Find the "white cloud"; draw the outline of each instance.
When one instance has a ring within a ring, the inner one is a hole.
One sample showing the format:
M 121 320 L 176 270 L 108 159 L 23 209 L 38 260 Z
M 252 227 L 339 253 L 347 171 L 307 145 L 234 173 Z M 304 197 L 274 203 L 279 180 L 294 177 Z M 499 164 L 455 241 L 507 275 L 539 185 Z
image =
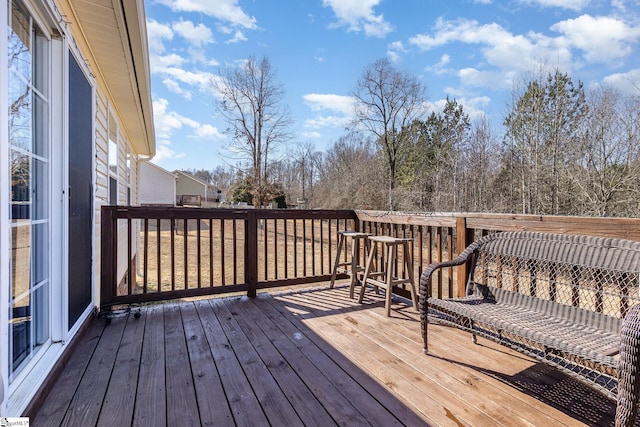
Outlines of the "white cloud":
M 167 78 L 163 80 L 163 83 L 168 90 L 185 98 L 186 99 L 190 100 L 192 98 L 192 94 L 188 91 L 181 88 L 179 84 L 174 80 Z
M 188 85 L 197 87 L 200 92 L 209 94 L 213 96 L 217 96 L 212 86 L 213 81 L 220 77 L 210 72 L 190 71 L 175 67 L 169 67 L 162 70 L 162 73 L 178 81 Z
M 458 70 L 457 74 L 462 85 L 466 87 L 474 86 L 477 87 L 490 87 L 498 89 L 507 89 L 512 87 L 514 79 L 519 75 L 518 72 L 505 70 L 495 71 L 484 71 L 469 67 Z
M 353 117 L 354 107 L 354 98 L 347 96 L 332 94 L 308 94 L 303 96 L 304 101 L 311 110 L 317 113 L 315 117 L 305 120 L 303 127 L 306 129 L 313 129 L 314 131 L 305 131 L 310 134 L 306 137 L 316 133 L 320 136 L 319 132 L 314 132 L 318 129 L 331 128 L 344 128 L 350 123 Z
M 155 53 L 160 54 L 165 51 L 164 42 L 166 40 L 171 40 L 173 37 L 173 31 L 170 26 L 163 24 L 159 23 L 154 20 L 147 20 L 147 33 L 149 49 L 151 53 Z
M 363 31 L 367 36 L 384 37 L 393 30 L 392 25 L 384 19 L 382 14 L 376 15 L 373 8 L 380 3 L 380 0 L 323 0 L 323 7 L 331 7 L 338 20 L 336 26 L 347 26 L 349 31 L 359 32 Z
M 446 67 L 450 62 L 451 59 L 449 54 L 444 53 L 440 58 L 439 62 L 433 65 L 425 67 L 425 71 L 430 71 L 437 75 L 445 74 L 451 71 L 446 68 Z
M 354 110 L 354 98 L 347 96 L 332 94 L 308 94 L 303 96 L 305 103 L 314 111 L 318 111 L 327 110 L 341 113 L 345 115 L 352 115 Z
M 570 45 L 583 51 L 585 59 L 590 62 L 601 62 L 605 63 L 615 61 L 628 56 L 632 51 L 631 45 L 637 42 L 640 36 L 640 28 L 628 26 L 624 21 L 611 17 L 594 17 L 587 14 L 580 17 L 559 22 L 551 26 L 552 30 L 562 33 Z
M 214 1 L 208 0 L 158 0 L 158 2 L 169 7 L 175 12 L 195 12 L 204 14 L 229 23 L 233 25 L 249 29 L 257 29 L 256 19 L 247 15 L 238 4 L 238 0 L 218 0 Z
M 156 153 L 153 159 L 154 163 L 160 165 L 166 160 L 182 158 L 186 157 L 186 153 L 177 153 L 169 147 L 168 142 L 163 144 L 158 144 L 156 147 Z
M 237 29 L 233 35 L 233 37 L 225 42 L 227 44 L 232 44 L 244 41 L 247 41 L 247 38 L 243 32 Z
M 351 122 L 351 117 L 334 115 L 319 115 L 314 118 L 309 119 L 305 120 L 304 124 L 304 128 L 309 129 L 339 128 L 344 127 Z
M 209 43 L 213 43 L 214 40 L 212 32 L 208 27 L 201 23 L 194 25 L 193 22 L 181 20 L 172 24 L 173 31 L 185 39 L 191 46 L 201 47 Z
M 226 138 L 217 128 L 213 126 L 208 124 L 204 124 L 196 128 L 195 134 L 197 138 L 202 139 L 216 139 L 221 140 Z
M 387 47 L 387 54 L 391 61 L 395 63 L 399 62 L 401 58 L 400 58 L 402 53 L 406 53 L 407 51 L 402 41 L 397 41 L 390 43 Z
M 211 125 L 207 124 L 202 124 L 197 121 L 182 115 L 174 111 L 169 110 L 169 102 L 165 99 L 161 98 L 153 101 L 154 119 L 156 135 L 160 144 L 169 144 L 175 131 L 180 130 L 186 127 L 191 128 L 194 132 L 188 137 L 199 139 L 224 139 L 225 137 L 218 129 Z
M 436 22 L 433 34 L 420 34 L 410 38 L 409 42 L 423 50 L 428 50 L 456 42 L 482 45 L 481 49 L 487 64 L 502 70 L 514 70 L 525 71 L 534 68 L 538 65 L 550 62 L 561 68 L 566 69 L 571 68 L 571 51 L 566 39 L 549 37 L 538 33 L 529 33 L 525 35 L 514 35 L 496 23 L 482 25 L 473 20 L 461 19 L 453 21 L 445 21 L 440 17 Z
M 547 7 L 554 7 L 579 11 L 589 5 L 590 0 L 521 0 L 522 3 L 534 6 Z
M 299 135 L 303 138 L 308 139 L 318 139 L 322 137 L 322 134 L 316 131 L 304 131 Z
M 602 82 L 619 90 L 622 94 L 640 96 L 640 69 L 634 69 L 627 72 L 613 74 L 604 78 Z

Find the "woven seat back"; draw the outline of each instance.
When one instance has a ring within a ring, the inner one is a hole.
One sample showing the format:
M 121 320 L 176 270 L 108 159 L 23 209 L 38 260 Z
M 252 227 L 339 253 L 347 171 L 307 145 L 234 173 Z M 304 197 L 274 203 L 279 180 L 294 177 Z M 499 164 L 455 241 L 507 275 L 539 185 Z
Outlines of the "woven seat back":
M 468 293 L 481 293 L 491 298 L 506 299 L 533 304 L 556 315 L 560 314 L 568 319 L 593 319 L 594 327 L 602 327 L 602 322 L 610 323 L 610 318 L 622 319 L 630 307 L 639 303 L 640 243 L 621 239 L 528 232 L 505 232 L 487 236 L 480 240 L 475 266 L 470 277 Z M 620 321 L 612 321 L 616 329 Z M 532 300 L 531 295 L 540 301 Z

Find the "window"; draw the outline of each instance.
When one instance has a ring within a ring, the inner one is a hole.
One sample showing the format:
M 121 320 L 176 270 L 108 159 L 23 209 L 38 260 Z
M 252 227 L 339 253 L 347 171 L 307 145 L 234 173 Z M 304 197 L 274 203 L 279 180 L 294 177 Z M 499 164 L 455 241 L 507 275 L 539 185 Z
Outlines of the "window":
M 118 138 L 118 130 L 116 121 L 113 115 L 110 112 L 108 123 L 108 169 L 109 173 L 108 184 L 108 205 L 118 205 L 118 159 L 119 155 Z

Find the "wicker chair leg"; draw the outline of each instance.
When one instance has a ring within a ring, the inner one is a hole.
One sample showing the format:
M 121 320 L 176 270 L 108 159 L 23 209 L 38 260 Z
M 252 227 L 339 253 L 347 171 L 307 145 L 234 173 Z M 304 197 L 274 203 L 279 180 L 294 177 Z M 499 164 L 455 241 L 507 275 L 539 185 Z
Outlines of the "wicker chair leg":
M 615 423 L 616 427 L 625 427 L 633 425 L 638 412 L 638 402 L 640 395 L 640 304 L 631 308 L 622 323 L 621 334 L 620 359 L 619 364 L 616 418 Z
M 472 335 L 471 340 L 474 344 L 477 344 L 477 337 L 475 332 L 474 331 L 474 326 L 475 324 L 473 320 L 472 319 L 468 319 L 470 330 Z
M 423 352 L 424 354 L 428 354 L 428 341 L 427 328 L 426 321 L 423 321 L 422 329 L 423 341 Z

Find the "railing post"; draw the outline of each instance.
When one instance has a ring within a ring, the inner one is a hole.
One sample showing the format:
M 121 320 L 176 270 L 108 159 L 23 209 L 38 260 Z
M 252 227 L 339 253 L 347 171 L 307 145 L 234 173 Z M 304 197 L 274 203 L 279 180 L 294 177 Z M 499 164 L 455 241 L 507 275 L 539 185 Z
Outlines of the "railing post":
M 114 255 L 116 235 L 114 213 L 113 208 L 102 207 L 101 212 L 101 258 L 100 307 L 101 309 L 107 304 L 111 303 L 115 295 L 115 255 Z
M 463 252 L 468 245 L 473 241 L 473 230 L 467 229 L 466 222 L 466 217 L 456 217 L 456 229 L 457 251 L 458 255 Z M 468 262 L 457 267 L 457 293 L 459 297 L 463 297 L 465 293 L 466 284 L 468 280 L 470 263 Z
M 244 274 L 247 287 L 247 295 L 252 298 L 257 296 L 258 261 L 258 238 L 257 215 L 255 210 L 247 210 L 247 216 L 245 222 L 245 255 L 244 259 L 245 269 Z

